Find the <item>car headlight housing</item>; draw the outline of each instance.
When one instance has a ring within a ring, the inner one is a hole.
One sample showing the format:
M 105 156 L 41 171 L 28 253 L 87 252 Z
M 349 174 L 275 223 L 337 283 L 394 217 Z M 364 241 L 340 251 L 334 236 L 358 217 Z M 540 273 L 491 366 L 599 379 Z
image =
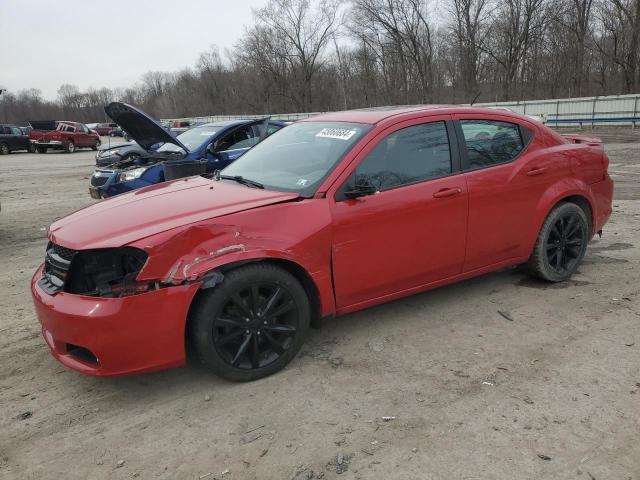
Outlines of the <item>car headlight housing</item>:
M 80 295 L 113 298 L 117 298 L 144 293 L 153 289 L 155 284 L 148 282 L 137 282 L 136 277 L 146 262 L 147 254 L 142 250 L 130 247 L 117 248 L 81 251 L 77 252 L 73 259 L 65 290 L 71 293 Z
M 143 173 L 147 170 L 147 167 L 134 168 L 136 169 L 128 170 L 123 172 L 118 175 L 118 182 L 128 181 L 136 179 L 141 177 Z

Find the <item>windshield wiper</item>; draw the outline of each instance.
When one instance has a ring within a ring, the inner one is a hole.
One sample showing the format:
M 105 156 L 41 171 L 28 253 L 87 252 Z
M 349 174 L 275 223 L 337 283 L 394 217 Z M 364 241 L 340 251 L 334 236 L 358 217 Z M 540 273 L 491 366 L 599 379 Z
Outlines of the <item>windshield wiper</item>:
M 225 180 L 232 180 L 244 185 L 260 189 L 264 189 L 264 185 L 256 181 L 245 178 L 240 175 L 222 175 L 219 170 L 216 170 L 213 175 L 213 179 L 218 181 L 222 179 Z

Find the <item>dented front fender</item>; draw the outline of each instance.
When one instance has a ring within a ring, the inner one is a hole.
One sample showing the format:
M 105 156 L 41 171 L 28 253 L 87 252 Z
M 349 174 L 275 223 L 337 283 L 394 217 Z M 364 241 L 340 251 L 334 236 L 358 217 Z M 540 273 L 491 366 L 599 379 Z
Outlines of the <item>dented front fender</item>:
M 129 245 L 144 249 L 148 253 L 149 259 L 137 277 L 141 281 L 158 281 L 165 284 L 174 285 L 201 280 L 206 273 L 233 262 L 269 259 L 283 260 L 294 263 L 304 270 L 313 281 L 319 294 L 322 314 L 331 314 L 334 308 L 330 263 L 331 242 L 330 231 L 330 215 L 325 199 L 309 199 L 298 202 L 278 204 L 242 212 L 190 225 L 145 238 Z

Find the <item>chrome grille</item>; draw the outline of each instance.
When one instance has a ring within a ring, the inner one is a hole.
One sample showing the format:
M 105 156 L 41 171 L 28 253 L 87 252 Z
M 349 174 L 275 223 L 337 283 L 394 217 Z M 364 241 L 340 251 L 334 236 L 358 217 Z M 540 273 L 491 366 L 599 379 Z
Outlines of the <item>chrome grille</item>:
M 75 250 L 69 249 L 53 243 L 49 242 L 46 252 L 45 261 L 45 265 L 42 279 L 37 283 L 43 290 L 49 294 L 54 294 L 64 289 L 65 284 L 71 265 L 72 260 L 77 252 Z

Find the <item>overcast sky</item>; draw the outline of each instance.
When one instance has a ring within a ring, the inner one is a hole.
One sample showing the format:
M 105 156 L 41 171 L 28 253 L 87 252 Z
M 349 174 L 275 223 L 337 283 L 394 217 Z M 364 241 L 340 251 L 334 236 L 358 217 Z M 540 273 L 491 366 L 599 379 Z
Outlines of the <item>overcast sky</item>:
M 241 35 L 244 26 L 252 22 L 251 7 L 262 7 L 268 0 L 18 0 L 0 0 L 0 86 L 14 91 L 26 88 L 39 88 L 45 98 L 54 99 L 60 85 L 67 83 L 76 85 L 82 90 L 92 87 L 127 87 L 137 82 L 142 74 L 148 71 L 174 71 L 195 64 L 199 55 L 213 44 L 217 45 L 222 53 L 233 45 Z

